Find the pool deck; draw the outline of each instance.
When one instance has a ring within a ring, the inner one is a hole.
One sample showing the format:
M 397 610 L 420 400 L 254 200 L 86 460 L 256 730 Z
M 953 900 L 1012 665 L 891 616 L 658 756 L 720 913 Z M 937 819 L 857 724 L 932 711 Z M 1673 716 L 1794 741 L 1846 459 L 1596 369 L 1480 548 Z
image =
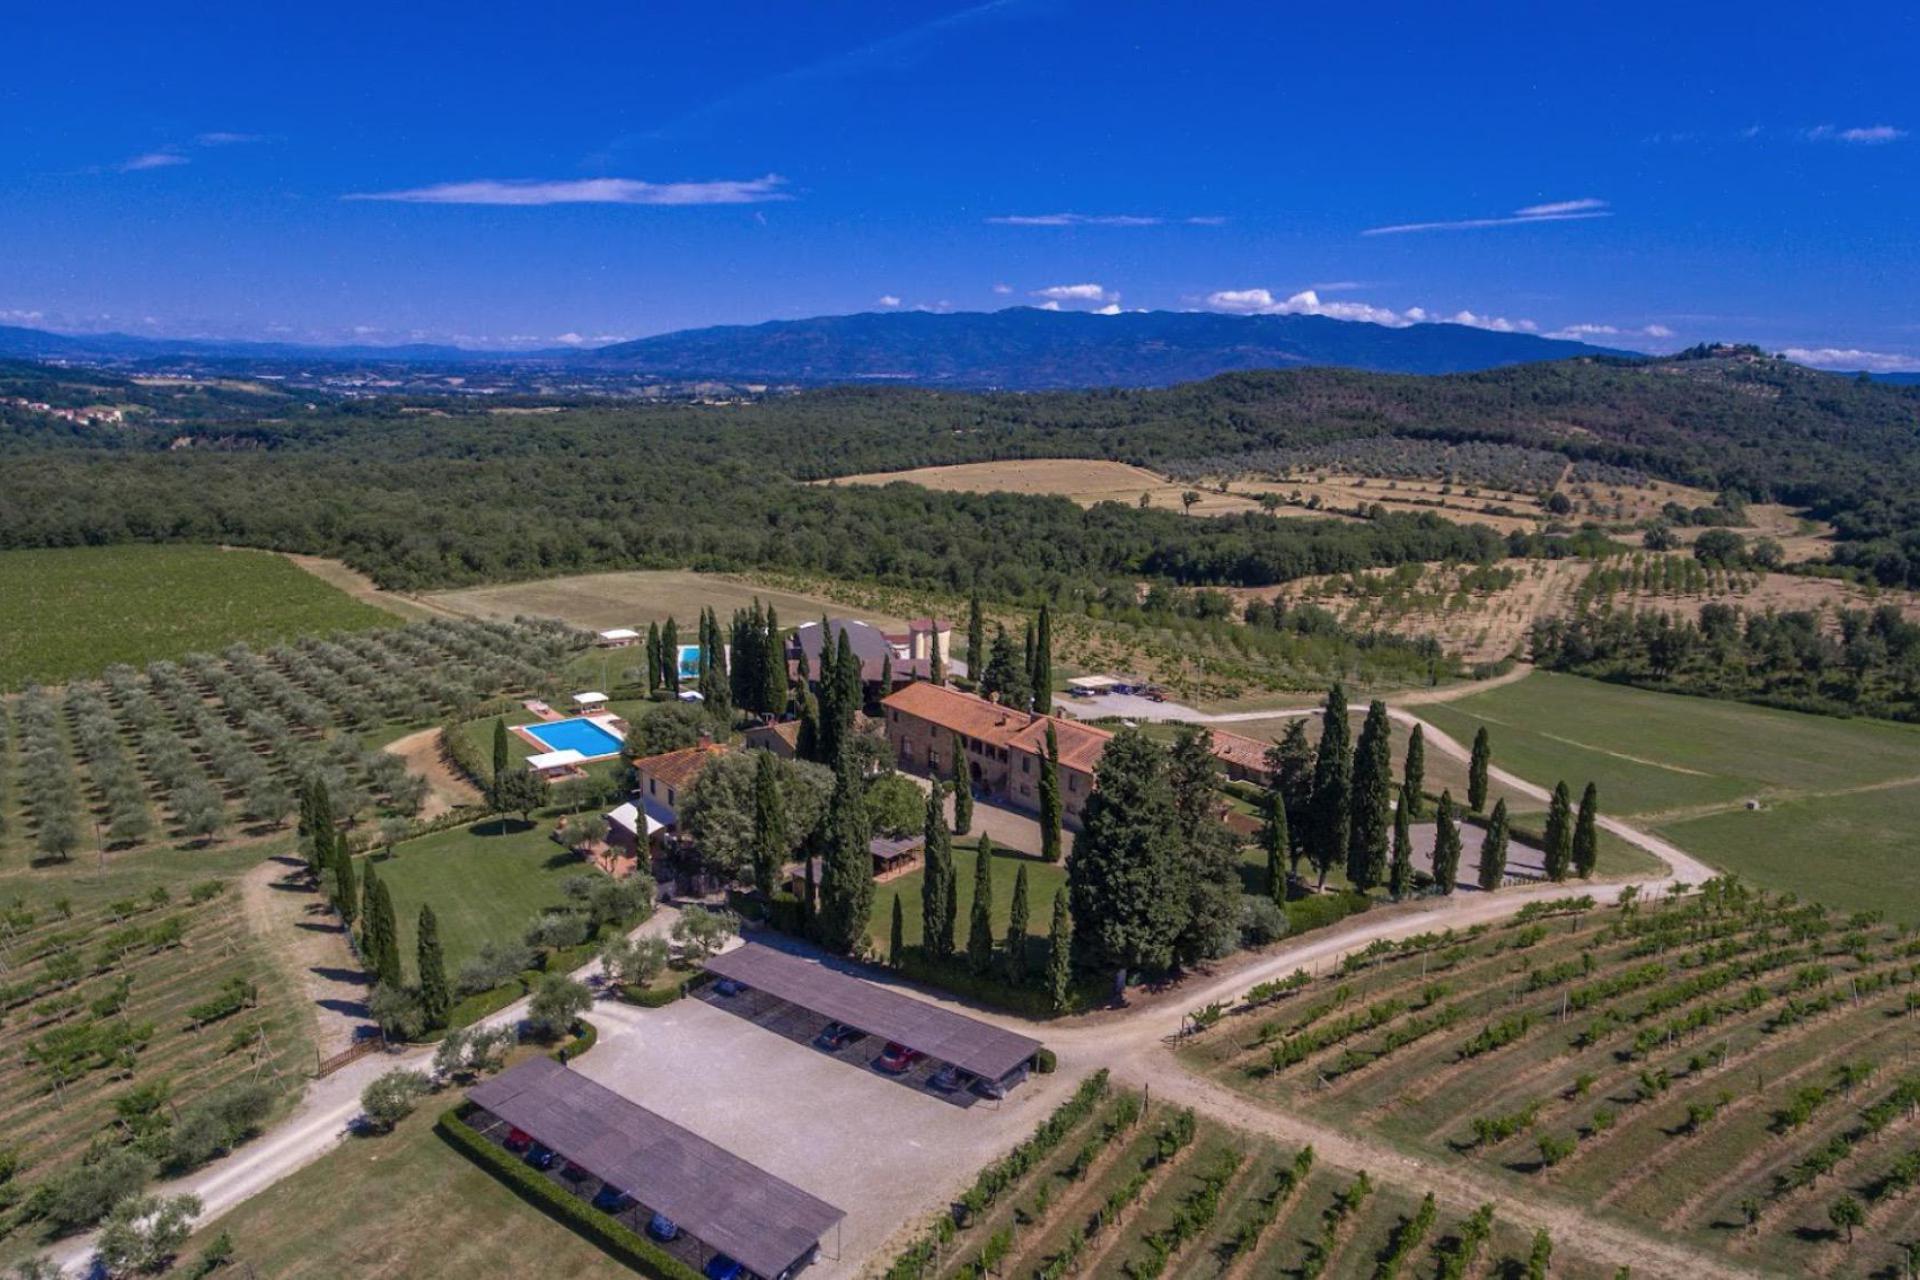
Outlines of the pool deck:
M 616 739 L 614 750 L 595 755 L 582 754 L 583 763 L 593 763 L 616 758 L 620 753 L 620 742 L 624 740 L 627 724 L 623 719 L 609 712 L 585 716 L 551 716 L 540 723 L 509 726 L 510 730 L 531 747 L 535 753 L 546 753 L 556 749 L 556 745 L 537 736 L 537 732 L 543 725 L 575 720 L 583 720 L 596 726 Z

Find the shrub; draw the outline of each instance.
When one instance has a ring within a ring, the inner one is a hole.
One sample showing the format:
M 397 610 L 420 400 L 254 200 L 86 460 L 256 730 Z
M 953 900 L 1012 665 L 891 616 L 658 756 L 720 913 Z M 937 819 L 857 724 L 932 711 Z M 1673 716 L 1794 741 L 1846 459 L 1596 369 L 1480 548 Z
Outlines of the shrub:
M 1052 1074 L 1057 1068 L 1057 1055 L 1051 1050 L 1042 1047 L 1035 1056 L 1035 1071 L 1040 1074 Z
M 1266 895 L 1248 894 L 1241 898 L 1239 926 L 1242 944 L 1249 947 L 1264 946 L 1285 937 L 1290 926 L 1287 911 Z
M 202 1208 L 199 1198 L 190 1194 L 164 1198 L 149 1195 L 126 1198 L 115 1205 L 105 1218 L 96 1246 L 97 1257 L 109 1275 L 154 1274 L 166 1269 L 191 1232 L 192 1224 Z
M 416 1071 L 395 1069 L 380 1076 L 366 1087 L 361 1096 L 362 1109 L 369 1127 L 380 1132 L 387 1132 L 413 1111 L 421 1097 L 428 1091 L 429 1083 L 426 1076 Z
M 128 1148 L 112 1148 L 92 1152 L 83 1163 L 63 1171 L 38 1187 L 33 1207 L 62 1232 L 92 1225 L 101 1219 L 116 1203 L 139 1192 L 157 1171 L 155 1163 L 145 1155 Z
M 700 1280 L 699 1274 L 614 1219 L 598 1211 L 476 1134 L 455 1110 L 441 1115 L 435 1130 L 446 1141 L 503 1182 L 521 1198 L 582 1235 L 617 1261 L 654 1280 Z
M 1298 934 L 1332 925 L 1352 914 L 1364 911 L 1371 905 L 1366 895 L 1352 892 L 1330 892 L 1310 895 L 1288 902 L 1285 907 L 1289 934 Z
M 585 986 L 563 974 L 553 973 L 542 977 L 529 1004 L 527 1021 L 533 1034 L 542 1041 L 551 1041 L 572 1025 L 592 1005 L 592 995 Z

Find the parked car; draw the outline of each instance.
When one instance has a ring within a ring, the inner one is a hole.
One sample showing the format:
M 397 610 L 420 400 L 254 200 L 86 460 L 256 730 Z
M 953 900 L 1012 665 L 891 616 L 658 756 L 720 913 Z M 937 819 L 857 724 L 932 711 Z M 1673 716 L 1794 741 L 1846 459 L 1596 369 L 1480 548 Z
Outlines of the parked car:
M 704 1274 L 710 1280 L 739 1280 L 747 1274 L 741 1264 L 724 1254 L 717 1254 L 705 1265 Z
M 604 1184 L 592 1199 L 593 1207 L 603 1212 L 611 1214 L 619 1214 L 632 1207 L 635 1201 L 622 1190 L 610 1184 Z
M 720 995 L 730 997 L 743 993 L 747 988 L 738 981 L 728 978 L 721 978 L 715 982 L 715 990 Z
M 553 1168 L 558 1159 L 557 1154 L 551 1149 L 539 1143 L 532 1144 L 525 1157 L 525 1163 L 537 1169 L 543 1170 L 549 1170 Z
M 880 1070 L 892 1074 L 904 1074 L 924 1056 L 920 1052 L 895 1042 L 888 1042 L 875 1064 Z
M 680 1235 L 680 1229 L 675 1222 L 660 1213 L 656 1212 L 651 1217 L 646 1226 L 646 1233 L 655 1240 L 662 1242 L 672 1241 Z
M 980 1077 L 975 1080 L 972 1086 L 973 1090 L 982 1097 L 994 1100 L 1004 1099 L 1010 1088 L 1023 1082 L 1027 1076 L 1027 1069 L 1023 1066 L 998 1079 Z
M 945 1064 L 928 1081 L 931 1088 L 942 1092 L 952 1092 L 969 1083 L 973 1078 L 972 1074 L 950 1064 Z
M 836 1051 L 859 1040 L 865 1034 L 859 1030 L 844 1023 L 835 1021 L 828 1024 L 815 1039 L 816 1046 L 829 1051 Z
M 533 1145 L 532 1136 L 517 1128 L 511 1128 L 505 1140 L 505 1146 L 508 1151 L 516 1153 L 524 1153 Z

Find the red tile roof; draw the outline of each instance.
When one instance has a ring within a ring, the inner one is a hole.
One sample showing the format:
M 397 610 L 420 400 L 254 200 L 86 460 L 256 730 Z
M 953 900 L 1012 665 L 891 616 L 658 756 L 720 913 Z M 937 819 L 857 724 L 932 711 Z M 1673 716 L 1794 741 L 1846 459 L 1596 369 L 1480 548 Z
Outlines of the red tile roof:
M 634 770 L 682 792 L 693 783 L 715 757 L 729 753 L 733 748 L 720 744 L 707 744 L 637 759 L 633 763 Z
M 1008 746 L 1016 733 L 1027 726 L 1030 718 L 1027 713 L 973 695 L 925 681 L 915 681 L 896 691 L 883 701 L 886 707 L 998 747 Z
M 1054 728 L 1061 766 L 1088 774 L 1094 771 L 1112 735 L 1109 731 L 1062 717 L 1035 717 L 1030 725 L 1014 736 L 1011 744 L 1044 760 L 1047 756 L 1046 735 L 1049 722 Z
M 1212 733 L 1213 756 L 1221 760 L 1251 771 L 1265 772 L 1268 743 L 1251 737 L 1215 729 Z

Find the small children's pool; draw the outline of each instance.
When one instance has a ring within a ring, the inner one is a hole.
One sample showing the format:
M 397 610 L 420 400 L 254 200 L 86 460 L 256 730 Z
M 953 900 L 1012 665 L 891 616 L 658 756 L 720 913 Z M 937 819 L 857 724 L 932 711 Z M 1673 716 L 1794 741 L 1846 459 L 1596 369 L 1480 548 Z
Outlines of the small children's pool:
M 519 726 L 521 732 L 534 739 L 549 751 L 574 750 L 589 760 L 603 758 L 619 754 L 623 739 L 589 719 L 577 717 L 562 720 Z

